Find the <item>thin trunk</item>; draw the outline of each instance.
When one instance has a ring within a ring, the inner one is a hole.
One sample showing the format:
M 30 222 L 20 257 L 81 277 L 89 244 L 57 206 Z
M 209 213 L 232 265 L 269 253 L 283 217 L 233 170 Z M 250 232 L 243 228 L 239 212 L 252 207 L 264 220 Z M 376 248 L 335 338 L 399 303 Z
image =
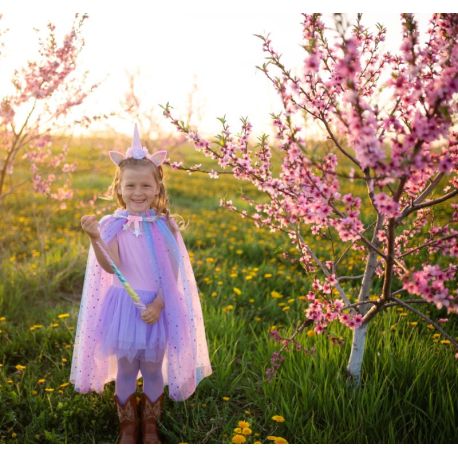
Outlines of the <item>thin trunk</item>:
M 361 379 L 361 369 L 363 360 L 368 323 L 364 323 L 358 328 L 354 330 L 350 356 L 347 365 L 347 373 L 355 384 L 359 387 Z M 368 301 L 377 264 L 377 252 L 369 248 L 369 253 L 367 260 L 359 296 L 358 302 Z M 379 214 L 376 226 L 374 229 L 372 240 L 372 244 L 378 246 L 377 235 L 378 231 L 382 228 L 383 222 L 383 218 Z M 372 305 L 368 303 L 360 306 L 360 312 L 364 315 Z

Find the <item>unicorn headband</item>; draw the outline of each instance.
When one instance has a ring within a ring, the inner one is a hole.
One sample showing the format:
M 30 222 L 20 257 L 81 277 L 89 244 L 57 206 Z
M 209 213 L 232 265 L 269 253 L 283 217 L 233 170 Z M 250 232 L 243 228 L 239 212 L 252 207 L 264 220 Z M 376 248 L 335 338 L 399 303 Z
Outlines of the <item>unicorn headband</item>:
M 131 147 L 127 149 L 126 154 L 121 153 L 116 151 L 109 151 L 109 157 L 118 167 L 121 161 L 130 157 L 137 159 L 141 159 L 145 158 L 153 162 L 156 166 L 160 166 L 164 161 L 167 155 L 167 150 L 159 150 L 152 154 L 149 154 L 147 148 L 141 145 L 137 124 L 135 124 L 134 131 L 133 139 Z

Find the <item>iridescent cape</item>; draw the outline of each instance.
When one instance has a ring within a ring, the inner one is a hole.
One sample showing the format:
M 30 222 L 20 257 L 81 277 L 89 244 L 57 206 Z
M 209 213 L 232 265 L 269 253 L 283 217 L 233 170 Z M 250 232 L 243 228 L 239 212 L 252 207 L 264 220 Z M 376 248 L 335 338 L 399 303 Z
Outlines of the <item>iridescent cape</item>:
M 168 385 L 169 397 L 176 401 L 183 401 L 192 395 L 200 381 L 212 373 L 209 357 L 200 300 L 194 275 L 188 253 L 179 230 L 176 230 L 176 236 L 172 233 L 163 216 L 159 216 L 152 209 L 145 213 L 141 223 L 148 243 L 148 256 L 154 256 L 157 263 L 164 303 L 161 313 L 165 313 L 167 337 L 167 343 L 162 366 L 164 385 Z M 100 338 L 97 326 L 104 297 L 112 281 L 113 274 L 106 272 L 98 262 L 91 243 L 89 251 L 75 339 L 70 379 L 76 391 L 83 393 L 91 391 L 102 392 L 105 384 L 115 379 L 117 371 L 117 356 L 102 359 L 95 353 L 95 344 Z M 121 209 L 100 219 L 100 230 L 102 239 L 106 244 L 110 242 L 128 221 L 129 213 Z

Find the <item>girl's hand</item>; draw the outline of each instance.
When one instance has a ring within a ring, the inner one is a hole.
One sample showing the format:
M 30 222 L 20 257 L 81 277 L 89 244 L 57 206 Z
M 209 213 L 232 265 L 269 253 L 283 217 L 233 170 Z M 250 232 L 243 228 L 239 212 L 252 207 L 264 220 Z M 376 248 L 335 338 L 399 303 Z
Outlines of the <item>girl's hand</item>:
M 156 322 L 160 317 L 161 311 L 164 305 L 162 300 L 158 295 L 152 303 L 148 304 L 146 310 L 142 311 L 141 318 L 148 324 L 152 324 Z
M 99 224 L 95 215 L 84 215 L 81 219 L 81 223 L 82 229 L 86 232 L 89 237 L 93 239 L 97 239 L 100 238 Z

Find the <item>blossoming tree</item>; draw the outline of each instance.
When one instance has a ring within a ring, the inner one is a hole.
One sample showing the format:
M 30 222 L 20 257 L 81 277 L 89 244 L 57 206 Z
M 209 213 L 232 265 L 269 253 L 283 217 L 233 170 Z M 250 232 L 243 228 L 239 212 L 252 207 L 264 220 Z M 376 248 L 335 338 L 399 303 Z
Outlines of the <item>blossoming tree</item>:
M 41 193 L 60 201 L 71 198 L 72 192 L 70 185 L 71 174 L 77 166 L 66 162 L 66 149 L 57 154 L 52 151 L 52 134 L 57 125 L 66 120 L 73 107 L 81 104 L 85 99 L 99 84 L 95 84 L 87 88 L 83 87 L 87 74 L 75 75 L 77 59 L 84 44 L 81 34 L 81 28 L 88 15 L 76 15 L 71 30 L 65 36 L 60 46 L 55 35 L 55 25 L 48 23 L 48 35 L 45 40 L 40 39 L 40 60 L 28 62 L 26 66 L 14 72 L 12 80 L 13 91 L 11 95 L 2 94 L 0 101 L 0 200 L 31 180 L 34 191 Z M 27 161 L 31 169 L 31 177 L 19 183 L 14 179 L 14 165 L 21 161 Z M 85 117 L 75 122 L 85 126 L 99 116 Z M 60 177 L 63 182 L 56 186 Z
M 458 352 L 458 343 L 441 325 L 447 319 L 435 320 L 428 315 L 428 308 L 432 307 L 458 313 L 456 282 L 458 247 L 457 240 L 458 205 L 454 199 L 458 193 L 458 135 L 454 128 L 457 112 L 458 68 L 458 14 L 434 14 L 430 20 L 425 44 L 420 43 L 418 27 L 413 15 L 401 14 L 403 37 L 399 52 L 395 54 L 381 50 L 387 29 L 378 24 L 375 33 L 364 26 L 360 14 L 351 30 L 345 23 L 345 18 L 335 14 L 335 35 L 331 44 L 320 14 L 303 14 L 304 59 L 301 74 L 295 75 L 283 65 L 269 38 L 260 35 L 267 58 L 261 69 L 270 80 L 281 98 L 284 111 L 272 116 L 282 156 L 280 175 L 274 178 L 272 171 L 272 152 L 265 134 L 253 148 L 248 146 L 252 125 L 242 117 L 242 133 L 233 137 L 223 117 L 223 130 L 216 141 L 208 141 L 172 115 L 170 105 L 163 106 L 165 116 L 192 140 L 198 150 L 217 161 L 222 168 L 229 168 L 237 179 L 249 181 L 269 197 L 268 203 L 249 202 L 252 212 L 238 210 L 229 200 L 220 204 L 254 220 L 255 225 L 286 232 L 300 253 L 300 261 L 306 271 L 316 276 L 306 296 L 308 304 L 304 319 L 296 334 L 312 323 L 317 333 L 325 333 L 329 324 L 336 320 L 354 331 L 347 372 L 359 385 L 368 324 L 375 317 L 392 306 L 402 307 L 416 314 L 443 335 Z M 321 154 L 317 154 L 307 138 L 307 119 L 317 123 L 326 131 L 327 140 L 321 144 Z M 357 260 L 356 271 L 348 275 L 343 266 L 349 255 Z M 321 246 L 319 254 L 313 241 L 318 238 Z M 354 285 L 358 288 L 357 298 L 352 300 Z M 279 339 L 287 345 L 296 339 Z M 275 362 L 277 367 L 282 360 L 277 353 Z M 217 177 L 218 173 L 211 169 L 210 176 Z

